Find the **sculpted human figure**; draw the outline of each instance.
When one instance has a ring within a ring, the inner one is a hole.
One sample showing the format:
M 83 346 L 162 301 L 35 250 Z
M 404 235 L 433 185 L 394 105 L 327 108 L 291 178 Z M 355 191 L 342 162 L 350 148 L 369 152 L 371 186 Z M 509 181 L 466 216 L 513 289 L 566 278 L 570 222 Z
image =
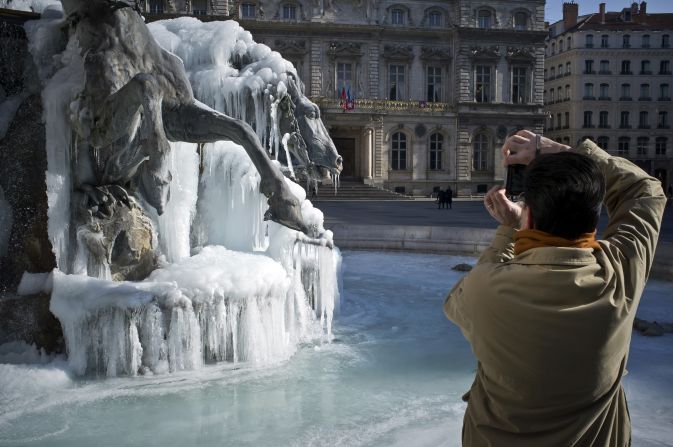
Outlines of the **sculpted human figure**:
M 204 143 L 222 140 L 230 140 L 244 147 L 260 175 L 260 191 L 268 198 L 269 209 L 265 217 L 291 228 L 308 233 L 309 229 L 303 224 L 298 200 L 290 191 L 280 170 L 272 163 L 252 128 L 243 121 L 231 118 L 206 106 L 195 99 L 181 60 L 158 46 L 139 14 L 124 4 L 105 0 L 62 0 L 72 32 L 76 35 L 84 58 L 86 77 L 84 88 L 75 107 L 77 116 L 73 124 L 79 136 L 90 148 L 78 163 L 88 169 L 79 169 L 78 187 L 90 195 L 91 200 L 102 205 L 113 198 L 124 200 L 126 186 L 135 187 L 149 205 L 162 214 L 170 196 L 171 174 L 166 163 L 170 148 L 169 141 Z

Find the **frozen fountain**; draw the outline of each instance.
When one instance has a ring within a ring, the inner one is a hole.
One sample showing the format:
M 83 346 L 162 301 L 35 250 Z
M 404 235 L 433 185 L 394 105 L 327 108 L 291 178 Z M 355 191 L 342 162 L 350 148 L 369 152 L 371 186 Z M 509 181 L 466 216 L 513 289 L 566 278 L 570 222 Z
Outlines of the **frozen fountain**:
M 61 323 L 70 366 L 75 373 L 113 376 L 174 372 L 216 362 L 245 362 L 260 366 L 289 358 L 301 343 L 330 341 L 333 312 L 338 305 L 339 252 L 333 245 L 331 232 L 324 230 L 322 213 L 306 200 L 304 189 L 294 181 L 309 182 L 324 168 L 338 175 L 341 161 L 319 117 L 319 109 L 302 94 L 303 87 L 292 65 L 267 47 L 256 42 L 234 21 L 203 23 L 191 17 L 153 23 L 147 28 L 135 11 L 102 0 L 64 2 L 67 18 L 57 8 L 47 7 L 41 20 L 26 23 L 29 47 L 42 84 L 47 158 L 48 233 L 57 267 L 50 276 L 23 274 L 23 290 L 51 291 L 51 310 Z M 117 22 L 117 31 L 131 32 L 139 52 L 115 47 L 102 51 L 87 34 L 115 33 L 89 16 L 93 11 Z

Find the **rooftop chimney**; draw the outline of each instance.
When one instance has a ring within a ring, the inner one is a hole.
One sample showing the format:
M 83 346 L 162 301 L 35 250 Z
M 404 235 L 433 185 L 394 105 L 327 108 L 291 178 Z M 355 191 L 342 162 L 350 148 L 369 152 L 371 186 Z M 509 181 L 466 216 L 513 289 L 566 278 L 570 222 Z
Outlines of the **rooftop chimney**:
M 633 2 L 631 6 L 631 15 L 633 19 L 634 21 L 635 19 L 635 17 L 634 16 L 638 14 L 638 3 L 634 2 Z
M 564 29 L 567 30 L 577 24 L 578 12 L 578 4 L 571 2 L 563 2 L 563 15 Z
M 646 14 L 647 12 L 647 3 L 644 1 L 643 0 L 640 4 L 640 9 L 639 13 L 642 14 Z
M 605 12 L 606 4 L 604 3 L 600 3 L 599 5 L 599 9 L 600 23 L 603 24 L 605 23 Z

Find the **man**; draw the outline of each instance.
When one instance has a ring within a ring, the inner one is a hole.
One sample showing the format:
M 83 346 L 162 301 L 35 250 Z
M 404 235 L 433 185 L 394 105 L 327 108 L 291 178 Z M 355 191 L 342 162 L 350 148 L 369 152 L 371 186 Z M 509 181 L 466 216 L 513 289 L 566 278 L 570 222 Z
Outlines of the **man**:
M 523 130 L 506 140 L 503 149 L 505 164 L 527 164 L 522 202 L 510 202 L 501 186 L 489 190 L 484 201 L 489 212 L 500 224 L 490 247 L 485 250 L 474 269 L 453 288 L 443 305 L 446 316 L 460 327 L 478 359 L 475 381 L 464 398 L 468 403 L 463 426 L 463 446 L 567 447 L 572 446 L 630 446 L 631 437 L 630 421 L 621 379 L 625 371 L 633 320 L 652 262 L 666 200 L 659 182 L 625 159 L 611 156 L 587 139 L 575 149 Z M 600 242 L 594 238 L 602 201 L 608 209 L 609 223 Z

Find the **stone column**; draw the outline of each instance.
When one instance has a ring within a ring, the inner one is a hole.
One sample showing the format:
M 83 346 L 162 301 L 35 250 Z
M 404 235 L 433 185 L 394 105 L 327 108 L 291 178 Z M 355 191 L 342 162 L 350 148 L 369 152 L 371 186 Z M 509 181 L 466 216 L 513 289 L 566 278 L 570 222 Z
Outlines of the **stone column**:
M 373 164 L 372 162 L 373 154 L 374 134 L 374 130 L 371 128 L 364 128 L 364 139 L 363 170 L 365 183 L 372 179 L 372 168 Z

